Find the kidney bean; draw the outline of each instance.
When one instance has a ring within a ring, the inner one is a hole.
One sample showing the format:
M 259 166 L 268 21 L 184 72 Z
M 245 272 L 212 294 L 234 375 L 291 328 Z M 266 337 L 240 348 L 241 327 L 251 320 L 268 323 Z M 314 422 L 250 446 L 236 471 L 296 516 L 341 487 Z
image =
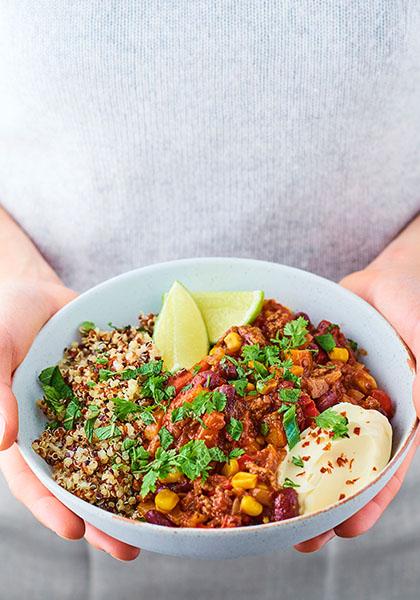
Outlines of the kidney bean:
M 326 352 L 315 343 L 313 342 L 308 345 L 308 349 L 314 350 L 313 356 L 314 362 L 322 365 L 325 364 L 329 361 L 329 358 Z
M 378 389 L 375 389 L 370 392 L 370 396 L 379 402 L 384 413 L 388 418 L 392 418 L 394 413 L 394 408 L 391 400 L 388 394 L 382 390 Z
M 236 413 L 236 394 L 235 389 L 232 385 L 228 384 L 224 384 L 218 387 L 217 387 L 215 391 L 219 391 L 225 395 L 227 400 L 226 402 L 225 413 L 229 416 L 234 416 Z
M 186 493 L 190 491 L 192 486 L 191 482 L 187 481 L 182 481 L 184 482 L 176 482 L 164 484 L 164 483 L 158 486 L 157 490 L 158 492 L 164 489 L 169 489 L 174 492 L 177 493 Z
M 146 521 L 149 523 L 162 526 L 171 527 L 176 527 L 176 525 L 167 517 L 160 512 L 156 510 L 149 510 L 145 515 Z
M 198 385 L 202 385 L 204 387 L 208 387 L 208 389 L 212 390 L 218 386 L 222 385 L 225 381 L 219 372 L 208 370 L 197 373 L 192 380 L 192 386 L 195 387 Z
M 322 412 L 327 409 L 337 404 L 339 400 L 336 390 L 330 390 L 324 394 L 316 400 L 317 407 L 320 412 Z
M 237 370 L 234 364 L 233 365 L 230 361 L 226 360 L 223 364 L 220 365 L 222 370 L 225 375 L 226 379 L 236 379 L 238 376 Z
M 298 515 L 299 511 L 298 496 L 296 492 L 293 488 L 285 488 L 278 492 L 274 500 L 273 515 L 273 521 L 280 521 L 292 518 Z

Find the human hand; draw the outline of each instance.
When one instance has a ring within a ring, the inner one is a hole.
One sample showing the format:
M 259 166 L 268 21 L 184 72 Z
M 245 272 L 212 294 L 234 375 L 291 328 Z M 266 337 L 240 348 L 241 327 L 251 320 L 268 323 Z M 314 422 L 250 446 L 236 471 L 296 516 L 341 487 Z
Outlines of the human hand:
M 387 318 L 414 354 L 418 365 L 420 362 L 420 265 L 417 260 L 411 260 L 410 255 L 403 252 L 393 251 L 385 254 L 364 270 L 351 274 L 341 281 L 342 285 L 365 299 Z M 335 535 L 346 538 L 359 536 L 369 530 L 381 516 L 384 511 L 398 493 L 417 447 L 420 443 L 420 429 L 418 429 L 415 441 L 403 463 L 382 491 L 369 503 L 354 515 L 334 529 L 297 545 L 296 549 L 302 552 L 312 552 L 320 549 Z M 420 374 L 418 370 L 413 389 L 413 397 L 417 413 L 420 418 Z
M 46 489 L 35 476 L 24 460 L 15 442 L 18 430 L 18 414 L 16 400 L 11 389 L 12 375 L 27 353 L 36 334 L 51 316 L 76 296 L 75 292 L 56 282 L 20 281 L 6 280 L 0 287 L 0 451 L 0 467 L 12 493 L 44 525 L 65 539 L 74 540 L 84 537 L 93 547 L 100 549 L 121 560 L 132 560 L 138 556 L 138 549 L 114 539 L 85 522 L 68 509 Z

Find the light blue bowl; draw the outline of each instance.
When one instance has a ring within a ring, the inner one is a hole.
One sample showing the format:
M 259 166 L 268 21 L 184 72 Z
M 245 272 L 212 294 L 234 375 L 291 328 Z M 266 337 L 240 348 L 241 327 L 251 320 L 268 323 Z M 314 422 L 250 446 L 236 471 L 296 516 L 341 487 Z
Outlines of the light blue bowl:
M 13 386 L 19 405 L 20 430 L 18 443 L 22 453 L 30 467 L 47 488 L 68 507 L 85 520 L 115 538 L 150 551 L 179 556 L 209 558 L 227 558 L 261 554 L 289 547 L 336 526 L 364 506 L 384 487 L 403 460 L 413 440 L 416 426 L 416 417 L 412 402 L 412 386 L 414 375 L 411 356 L 397 334 L 383 317 L 367 303 L 338 285 L 308 272 L 273 263 L 236 258 L 201 258 L 162 263 L 132 271 L 107 281 L 84 293 L 57 313 L 44 327 L 35 340 L 27 356 L 15 373 Z M 44 419 L 35 403 L 40 396 L 37 378 L 40 371 L 61 359 L 63 348 L 77 338 L 78 325 L 83 321 L 91 320 L 104 329 L 109 321 L 119 325 L 135 323 L 140 312 L 157 312 L 160 308 L 162 296 L 176 278 L 192 290 L 264 290 L 267 298 L 273 297 L 296 311 L 306 311 L 315 322 L 324 318 L 343 325 L 344 332 L 369 352 L 365 361 L 383 388 L 390 394 L 396 404 L 396 413 L 393 420 L 394 440 L 391 461 L 370 484 L 353 496 L 308 516 L 300 516 L 283 522 L 232 529 L 186 529 L 167 528 L 117 517 L 70 494 L 52 480 L 49 466 L 31 449 L 31 444 L 44 428 Z

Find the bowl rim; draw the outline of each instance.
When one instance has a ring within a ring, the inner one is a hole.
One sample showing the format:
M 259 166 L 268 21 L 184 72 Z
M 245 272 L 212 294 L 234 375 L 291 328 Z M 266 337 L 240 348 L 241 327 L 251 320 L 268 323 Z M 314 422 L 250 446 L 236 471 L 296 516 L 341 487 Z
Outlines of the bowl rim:
M 383 469 L 368 483 L 360 489 L 345 498 L 309 514 L 303 514 L 282 521 L 230 528 L 166 527 L 117 515 L 86 501 L 66 490 L 53 480 L 51 476 L 45 474 L 40 470 L 32 449 L 20 445 L 18 437 L 17 444 L 25 461 L 34 473 L 54 496 L 54 490 L 58 490 L 61 495 L 69 498 L 70 503 L 95 512 L 102 518 L 115 520 L 128 527 L 146 527 L 150 531 L 154 530 L 169 535 L 173 534 L 191 536 L 209 537 L 217 535 L 238 535 L 275 528 L 292 526 L 303 521 L 311 521 L 324 513 L 349 503 L 373 486 L 387 473 L 408 449 L 420 427 L 418 418 L 415 412 L 409 428 L 402 437 L 398 450 Z M 415 370 L 412 353 L 400 336 L 384 316 L 364 299 L 330 279 L 306 270 L 276 262 L 249 258 L 215 256 L 209 257 L 184 258 L 154 263 L 118 274 L 84 291 L 58 311 L 46 322 L 38 333 L 33 343 L 43 331 L 69 310 L 75 303 L 79 303 L 81 299 L 97 293 L 103 289 L 116 283 L 131 278 L 139 272 L 144 273 L 169 268 L 177 265 L 222 264 L 227 262 L 233 265 L 249 265 L 275 268 L 280 270 L 302 274 L 309 279 L 322 284 L 347 297 L 380 320 L 385 328 L 393 334 L 404 351 L 414 380 Z M 14 372 L 12 386 L 13 390 L 15 374 L 19 372 L 27 356 Z

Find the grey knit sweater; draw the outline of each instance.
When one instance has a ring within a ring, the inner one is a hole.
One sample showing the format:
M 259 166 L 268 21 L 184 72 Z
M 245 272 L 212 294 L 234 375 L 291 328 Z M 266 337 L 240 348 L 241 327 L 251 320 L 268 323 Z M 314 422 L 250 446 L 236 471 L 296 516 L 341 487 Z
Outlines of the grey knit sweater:
M 420 9 L 417 0 L 175 0 L 0 0 L 0 202 L 17 220 L 69 285 L 82 289 L 119 272 L 153 262 L 186 256 L 223 255 L 246 256 L 279 261 L 337 278 L 368 263 L 420 209 Z M 401 498 L 373 532 L 360 541 L 335 543 L 318 556 L 301 557 L 292 553 L 228 563 L 197 563 L 146 555 L 135 568 L 126 568 L 79 545 L 65 545 L 37 526 L 4 494 L 0 496 L 0 577 L 8 598 L 56 599 L 132 599 L 304 598 L 327 600 L 417 598 L 418 556 L 420 552 L 420 512 L 411 509 L 420 491 L 420 478 L 414 474 Z

